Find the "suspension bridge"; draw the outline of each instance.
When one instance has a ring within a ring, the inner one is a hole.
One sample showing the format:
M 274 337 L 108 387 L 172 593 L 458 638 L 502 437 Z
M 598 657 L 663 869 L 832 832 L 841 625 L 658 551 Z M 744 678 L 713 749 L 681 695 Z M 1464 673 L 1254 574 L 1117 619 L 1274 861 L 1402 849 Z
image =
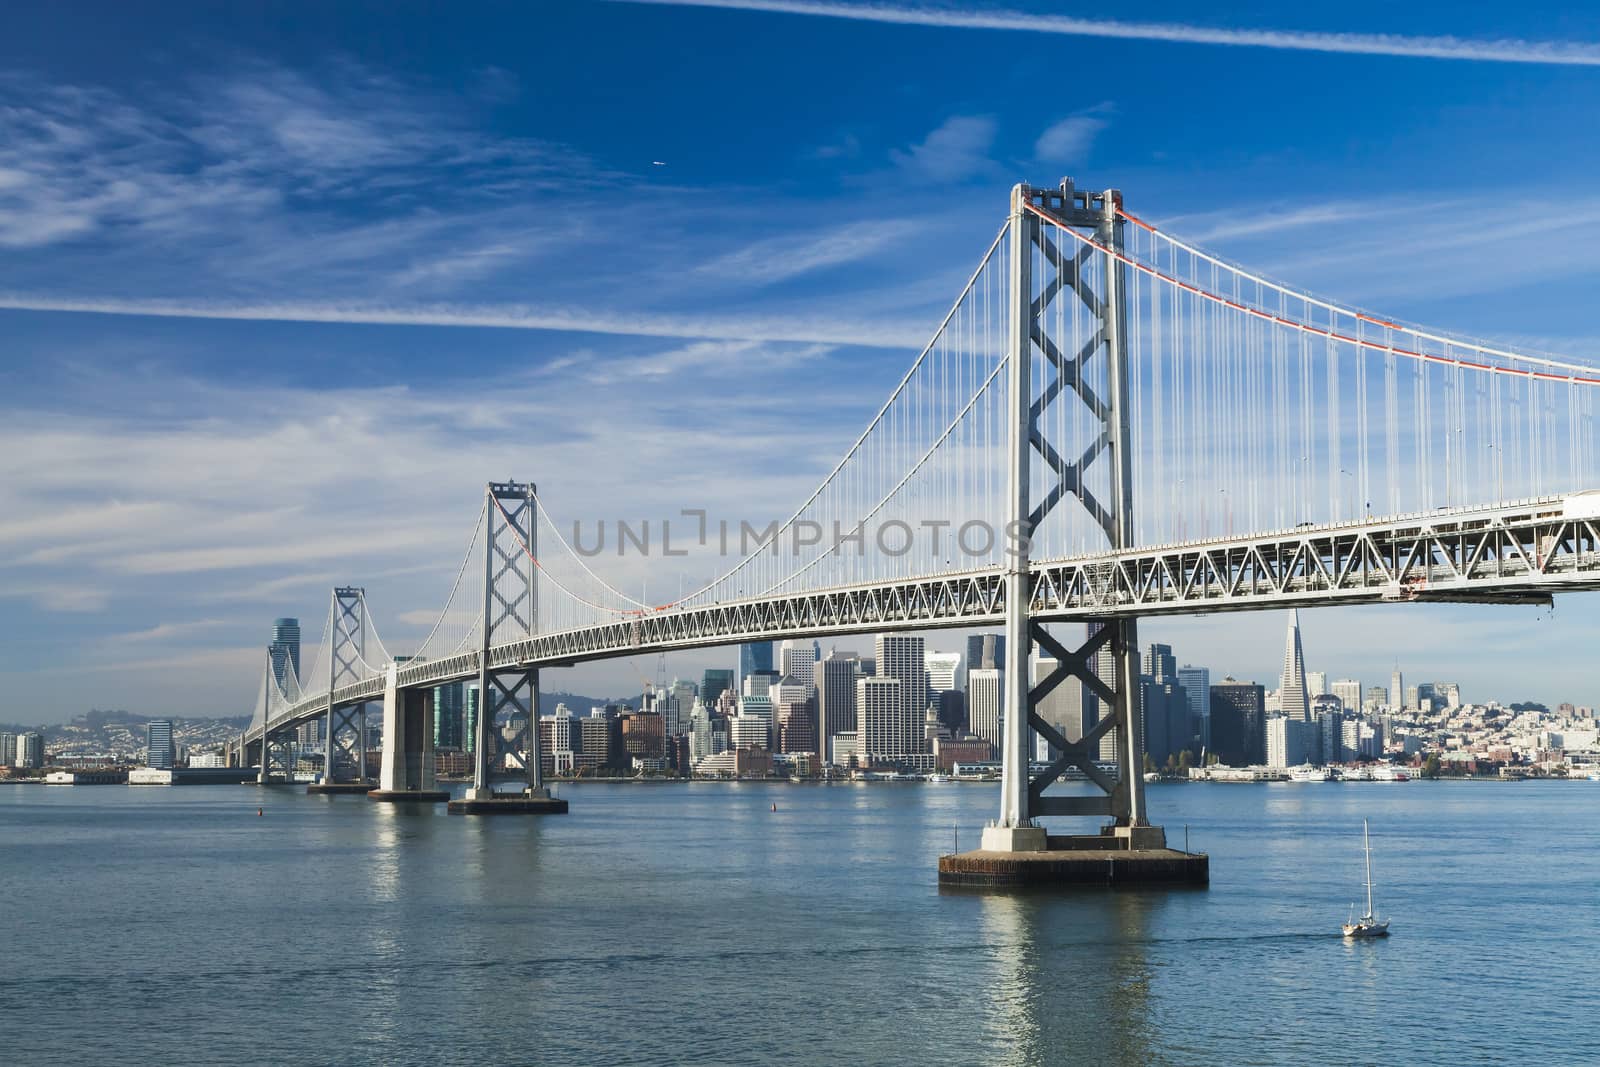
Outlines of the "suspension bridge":
M 565 536 L 531 482 L 490 483 L 450 593 L 428 635 L 409 657 L 392 655 L 379 639 L 362 588 L 335 588 L 322 641 L 305 675 L 266 663 L 255 717 L 238 750 L 265 780 L 283 772 L 283 743 L 301 723 L 325 721 L 330 782 L 343 764 L 365 774 L 365 705 L 384 706 L 380 797 L 432 797 L 431 687 L 468 678 L 480 686 L 472 798 L 494 799 L 490 778 L 515 753 L 527 780 L 521 797 L 543 799 L 537 720 L 539 671 L 586 661 L 766 639 L 970 626 L 1005 628 L 1003 767 L 999 812 L 984 836 L 985 852 L 1037 852 L 1049 839 L 1036 817 L 1066 815 L 1109 817 L 1121 848 L 1161 848 L 1162 830 L 1149 824 L 1143 795 L 1137 621 L 1146 616 L 1397 602 L 1547 603 L 1554 593 L 1600 588 L 1600 471 L 1596 471 L 1594 405 L 1600 368 L 1424 329 L 1301 292 L 1226 261 L 1128 212 L 1118 191 L 1078 191 L 1069 179 L 1056 188 L 1015 187 L 1007 218 L 945 316 L 881 408 L 812 494 L 713 581 L 666 604 L 644 604 L 605 580 Z M 1034 708 L 1068 678 L 1090 687 L 1110 711 L 1081 739 L 1067 740 Z M 1098 796 L 1047 795 L 1045 788 L 1073 766 L 1098 787 Z M 1097 622 L 1088 641 L 1071 648 L 1047 623 Z M 1026 759 L 1036 732 L 1060 755 L 1040 773 Z M 1056 658 L 1055 670 L 1033 683 L 1029 659 L 1037 646 Z M 1115 777 L 1095 764 L 1108 732 L 1120 756 Z M 906 534 L 930 530 L 935 549 L 904 550 Z M 1091 668 L 1103 648 L 1114 656 L 1114 679 Z M 516 738 L 497 737 L 495 723 L 522 722 Z

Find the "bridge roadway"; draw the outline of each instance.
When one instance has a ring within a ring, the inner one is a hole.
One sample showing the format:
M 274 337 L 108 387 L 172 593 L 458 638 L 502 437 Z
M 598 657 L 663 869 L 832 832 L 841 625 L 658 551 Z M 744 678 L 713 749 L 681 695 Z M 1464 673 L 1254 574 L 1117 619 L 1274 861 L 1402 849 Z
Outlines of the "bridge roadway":
M 1045 622 L 1393 602 L 1547 603 L 1554 593 L 1600 589 L 1600 491 L 1485 508 L 1457 509 L 1037 562 L 1031 568 L 1032 614 Z M 560 667 L 607 658 L 762 640 L 880 631 L 1002 625 L 1005 615 L 1003 571 L 994 567 L 658 612 L 508 643 L 489 649 L 490 667 Z M 400 690 L 477 678 L 481 653 L 477 650 L 431 661 L 409 661 L 392 666 Z M 328 713 L 330 695 L 318 693 L 243 735 L 246 744 Z M 381 674 L 337 689 L 330 696 L 336 708 L 383 699 L 387 679 Z

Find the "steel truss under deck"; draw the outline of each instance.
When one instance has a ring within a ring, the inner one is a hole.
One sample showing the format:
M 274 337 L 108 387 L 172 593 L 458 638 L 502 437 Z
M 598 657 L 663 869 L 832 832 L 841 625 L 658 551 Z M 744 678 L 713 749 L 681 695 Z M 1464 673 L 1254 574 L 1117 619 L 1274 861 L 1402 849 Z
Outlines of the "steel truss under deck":
M 1288 531 L 1200 543 L 1139 549 L 1080 558 L 1032 562 L 1030 577 L 1031 614 L 1036 621 L 1078 622 L 1124 616 L 1176 615 L 1393 602 L 1547 603 L 1553 594 L 1600 589 L 1600 519 L 1568 516 L 1559 497 L 1506 506 Z M 653 614 L 593 627 L 547 634 L 493 646 L 488 655 L 491 670 L 555 667 L 620 656 L 774 639 L 868 632 L 883 629 L 927 629 L 998 624 L 1005 616 L 1003 572 L 997 569 L 896 581 Z M 382 677 L 355 682 L 307 699 L 267 724 L 270 734 L 326 713 L 329 702 L 340 707 L 383 698 Z M 404 689 L 478 677 L 481 654 L 475 651 L 448 658 L 399 665 L 399 682 Z M 248 743 L 260 742 L 259 725 L 244 735 Z

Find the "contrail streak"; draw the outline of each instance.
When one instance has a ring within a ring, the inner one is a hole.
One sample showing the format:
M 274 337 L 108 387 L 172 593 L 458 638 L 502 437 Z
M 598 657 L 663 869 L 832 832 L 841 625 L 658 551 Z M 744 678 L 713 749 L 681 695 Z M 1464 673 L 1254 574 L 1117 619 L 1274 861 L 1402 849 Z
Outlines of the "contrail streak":
M 1456 37 L 1212 27 L 1179 23 L 1149 23 L 1029 13 L 999 9 L 942 9 L 872 3 L 859 4 L 817 0 L 611 0 L 624 3 L 715 8 L 931 27 L 1017 31 L 1056 35 L 1248 47 L 1332 53 L 1570 66 L 1600 66 L 1600 44 L 1512 39 L 1476 40 Z

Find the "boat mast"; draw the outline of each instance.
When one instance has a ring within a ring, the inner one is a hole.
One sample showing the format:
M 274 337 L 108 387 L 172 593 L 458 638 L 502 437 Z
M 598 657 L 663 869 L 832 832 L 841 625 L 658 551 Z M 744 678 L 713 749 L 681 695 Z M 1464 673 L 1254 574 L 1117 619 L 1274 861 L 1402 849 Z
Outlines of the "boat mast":
M 1367 915 L 1370 919 L 1374 917 L 1373 907 L 1370 844 L 1368 829 L 1368 821 L 1363 819 L 1363 834 L 1366 865 Z

